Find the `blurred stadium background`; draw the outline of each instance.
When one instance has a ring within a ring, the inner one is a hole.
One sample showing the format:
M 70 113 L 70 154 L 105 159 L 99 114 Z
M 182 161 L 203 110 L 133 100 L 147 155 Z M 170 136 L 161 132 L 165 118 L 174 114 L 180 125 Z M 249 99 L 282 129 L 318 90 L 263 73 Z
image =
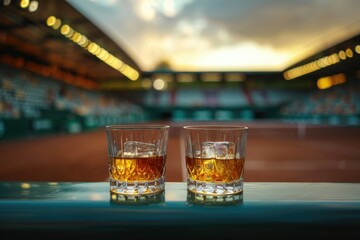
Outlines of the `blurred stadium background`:
M 181 126 L 192 124 L 241 124 L 250 126 L 245 181 L 311 181 L 360 182 L 360 84 L 360 38 L 359 31 L 279 71 L 213 70 L 184 71 L 172 69 L 168 62 L 161 62 L 152 70 L 143 70 L 128 54 L 125 48 L 118 45 L 98 27 L 66 1 L 25 1 L 3 0 L 1 4 L 0 25 L 0 180 L 37 181 L 103 181 L 107 179 L 107 162 L 104 126 L 111 124 L 169 124 L 171 128 L 168 150 L 167 181 L 184 181 Z

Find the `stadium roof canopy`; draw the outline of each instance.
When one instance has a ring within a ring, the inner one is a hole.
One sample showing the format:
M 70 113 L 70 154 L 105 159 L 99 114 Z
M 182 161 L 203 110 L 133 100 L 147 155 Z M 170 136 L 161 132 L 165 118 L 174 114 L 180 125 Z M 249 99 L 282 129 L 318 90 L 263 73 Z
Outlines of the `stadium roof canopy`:
M 23 1 L 4 0 L 0 6 L 0 52 L 1 50 L 0 59 L 1 63 L 23 68 L 32 71 L 57 78 L 64 79 L 70 83 L 85 87 L 91 88 L 96 86 L 101 79 L 115 78 L 121 80 L 130 81 L 128 77 L 121 72 L 127 70 L 133 78 L 137 77 L 136 73 L 141 73 L 139 66 L 133 61 L 121 47 L 115 44 L 112 40 L 90 21 L 81 14 L 65 1 L 53 0 Z

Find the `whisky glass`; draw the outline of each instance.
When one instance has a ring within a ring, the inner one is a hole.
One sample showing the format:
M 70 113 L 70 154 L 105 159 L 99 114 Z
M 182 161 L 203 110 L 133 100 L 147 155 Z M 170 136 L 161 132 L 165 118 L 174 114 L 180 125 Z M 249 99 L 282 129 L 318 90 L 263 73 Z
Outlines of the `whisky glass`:
M 107 142 L 110 189 L 111 193 L 130 195 L 138 195 L 155 194 L 164 190 L 165 186 L 166 160 L 166 156 L 169 126 L 165 125 L 107 125 L 106 130 Z
M 187 180 L 187 189 L 194 193 L 208 195 L 228 195 L 241 193 L 243 190 L 244 172 L 244 168 L 246 153 L 246 145 L 247 141 L 248 127 L 244 126 L 214 125 L 195 125 L 191 126 L 184 126 L 183 128 L 185 135 L 185 156 Z

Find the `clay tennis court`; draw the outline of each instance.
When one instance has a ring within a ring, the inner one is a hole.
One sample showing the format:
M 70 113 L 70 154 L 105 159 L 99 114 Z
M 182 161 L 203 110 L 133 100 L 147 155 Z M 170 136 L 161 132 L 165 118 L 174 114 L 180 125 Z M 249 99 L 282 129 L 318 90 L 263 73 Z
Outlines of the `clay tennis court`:
M 311 125 L 266 121 L 264 122 L 227 122 L 221 124 L 236 124 L 247 125 L 249 129 L 246 164 L 245 165 L 245 181 L 250 182 L 360 182 L 360 127 L 350 127 Z M 17 140 L 0 141 L 0 181 L 7 181 L 106 181 L 108 177 L 106 137 L 104 127 L 96 130 L 82 133 L 46 136 Z M 182 133 L 182 126 L 192 124 L 201 124 L 201 122 L 161 122 L 171 126 L 169 135 L 166 182 L 185 181 Z

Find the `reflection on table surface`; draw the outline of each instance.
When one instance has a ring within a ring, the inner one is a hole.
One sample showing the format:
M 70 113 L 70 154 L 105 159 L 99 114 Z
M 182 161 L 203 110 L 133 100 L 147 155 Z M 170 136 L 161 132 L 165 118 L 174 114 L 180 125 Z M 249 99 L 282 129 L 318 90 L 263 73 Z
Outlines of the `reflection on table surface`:
M 249 182 L 244 184 L 244 193 L 241 197 L 244 202 L 271 202 L 294 201 L 298 202 L 307 201 L 360 201 L 360 183 L 306 183 L 256 182 Z M 109 182 L 0 182 L 0 200 L 34 200 L 81 201 L 95 201 L 99 202 L 112 200 L 121 201 L 126 201 L 125 197 L 112 195 L 109 190 Z M 165 191 L 160 194 L 166 203 L 179 202 L 187 202 L 190 193 L 186 189 L 186 182 L 166 182 Z M 206 197 L 203 201 L 208 202 L 212 201 L 217 202 L 222 201 L 221 198 L 216 198 Z M 224 201 L 236 200 L 236 195 L 232 197 L 230 194 Z M 201 197 L 198 196 L 196 201 L 200 201 Z M 128 198 L 129 201 L 135 201 L 135 199 Z M 143 198 L 139 199 L 140 202 Z
M 165 190 L 159 194 L 139 197 L 116 195 L 109 193 L 109 183 L 105 182 L 88 183 L 84 182 L 61 182 L 57 183 L 45 182 L 0 182 L 0 232 L 14 237 L 33 236 L 51 237 L 53 239 L 71 236 L 85 237 L 89 239 L 117 236 L 124 234 L 133 238 L 146 238 L 150 236 L 158 238 L 165 238 L 163 234 L 184 238 L 188 237 L 189 231 L 194 232 L 193 237 L 205 237 L 210 239 L 233 236 L 241 231 L 241 236 L 262 238 L 272 236 L 305 238 L 314 237 L 318 239 L 360 239 L 360 183 L 245 183 L 243 194 L 221 197 L 197 195 L 187 191 L 185 182 L 167 182 Z

